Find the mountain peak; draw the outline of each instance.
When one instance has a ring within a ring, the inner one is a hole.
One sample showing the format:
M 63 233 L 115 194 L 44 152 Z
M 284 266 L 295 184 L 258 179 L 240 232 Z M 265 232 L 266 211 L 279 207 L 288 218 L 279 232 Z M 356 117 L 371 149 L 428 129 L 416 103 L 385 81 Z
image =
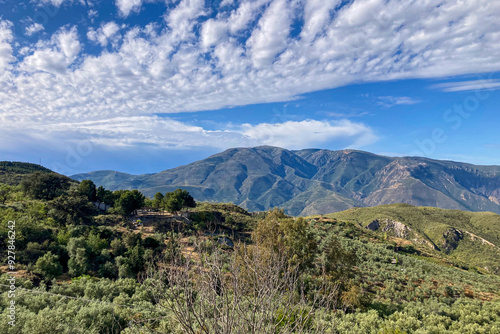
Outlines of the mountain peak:
M 89 179 L 109 189 L 139 189 L 149 196 L 153 196 L 157 191 L 165 192 L 181 188 L 188 190 L 198 201 L 232 202 L 252 211 L 266 210 L 276 206 L 284 208 L 289 214 L 304 215 L 333 212 L 354 207 L 372 206 L 382 204 L 402 203 L 475 211 L 490 211 L 500 213 L 500 166 L 481 166 L 413 157 L 389 157 L 358 150 L 348 149 L 334 151 L 322 149 L 289 150 L 272 146 L 233 148 L 196 162 L 158 173 L 135 176 L 127 174 L 101 171 L 97 173 L 79 174 L 72 177 L 78 180 Z

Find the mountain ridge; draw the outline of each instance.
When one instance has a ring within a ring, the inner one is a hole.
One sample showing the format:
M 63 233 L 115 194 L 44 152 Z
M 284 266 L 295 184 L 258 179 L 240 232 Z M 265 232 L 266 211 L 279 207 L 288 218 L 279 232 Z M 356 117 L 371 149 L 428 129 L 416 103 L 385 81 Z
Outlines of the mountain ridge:
M 500 213 L 500 166 L 483 166 L 466 163 L 417 157 L 389 157 L 358 150 L 342 150 L 334 151 L 321 149 L 288 150 L 278 147 L 261 146 L 249 148 L 232 148 L 193 163 L 151 174 L 134 175 L 113 171 L 98 171 L 73 175 L 75 180 L 89 179 L 109 189 L 138 189 L 151 197 L 157 192 L 165 192 L 181 188 L 186 189 L 199 201 L 231 202 L 251 211 L 261 211 L 277 206 L 284 208 L 287 213 L 294 215 L 321 214 L 345 210 L 354 207 L 374 206 L 383 204 L 404 203 L 420 206 L 430 206 L 471 211 L 489 211 Z

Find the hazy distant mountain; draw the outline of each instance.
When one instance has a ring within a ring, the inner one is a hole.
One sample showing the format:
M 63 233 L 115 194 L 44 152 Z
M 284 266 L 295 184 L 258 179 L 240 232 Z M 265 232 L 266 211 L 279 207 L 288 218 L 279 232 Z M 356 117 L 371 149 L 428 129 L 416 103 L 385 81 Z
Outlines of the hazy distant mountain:
M 71 176 L 76 180 L 91 179 L 97 184 L 112 190 L 119 189 L 139 189 L 149 196 L 153 196 L 156 192 L 165 192 L 181 188 L 186 189 L 199 201 L 232 202 L 252 211 L 264 210 L 275 206 L 284 207 L 289 214 L 300 215 L 320 214 L 344 210 L 356 206 L 373 206 L 383 204 L 399 203 L 474 211 L 492 211 L 500 214 L 500 166 L 479 166 L 463 163 L 415 157 L 392 158 L 354 150 L 335 151 L 314 149 L 292 151 L 275 147 L 264 146 L 252 148 L 234 148 L 193 163 L 153 174 L 133 175 L 111 171 L 99 171 Z

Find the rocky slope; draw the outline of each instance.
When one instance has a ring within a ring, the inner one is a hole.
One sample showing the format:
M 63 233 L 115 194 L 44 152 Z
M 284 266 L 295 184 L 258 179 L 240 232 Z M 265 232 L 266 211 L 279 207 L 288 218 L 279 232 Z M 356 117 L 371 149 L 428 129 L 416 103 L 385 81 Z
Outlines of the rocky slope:
M 252 148 L 234 148 L 193 163 L 153 174 L 133 175 L 111 171 L 99 171 L 71 176 L 76 180 L 91 179 L 98 185 L 102 185 L 109 189 L 139 189 L 151 197 L 157 192 L 171 191 L 180 188 L 186 189 L 199 201 L 232 202 L 252 211 L 265 210 L 279 205 L 292 215 L 307 215 L 334 212 L 354 207 L 373 206 L 382 204 L 401 203 L 473 211 L 489 211 L 500 213 L 500 166 L 479 166 L 463 163 L 414 157 L 392 158 L 354 150 L 335 151 L 314 149 L 292 151 L 274 147 L 265 146 Z

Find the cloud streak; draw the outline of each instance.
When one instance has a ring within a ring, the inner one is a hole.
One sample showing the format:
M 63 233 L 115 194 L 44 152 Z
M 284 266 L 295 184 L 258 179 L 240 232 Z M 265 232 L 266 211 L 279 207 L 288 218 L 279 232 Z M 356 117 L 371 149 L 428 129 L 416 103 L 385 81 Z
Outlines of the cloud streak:
M 399 105 L 412 105 L 420 103 L 420 101 L 416 99 L 409 97 L 403 96 L 397 97 L 399 96 L 380 96 L 376 98 L 379 100 L 379 105 L 386 107 L 391 107 Z
M 500 89 L 500 80 L 494 79 L 487 79 L 483 80 L 477 80 L 447 83 L 437 84 L 430 87 L 432 88 L 441 90 L 445 92 L 455 92 L 485 90 L 495 90 Z
M 89 141 L 98 146 L 102 146 L 111 148 L 148 146 L 167 149 L 185 149 L 205 147 L 209 148 L 224 149 L 232 147 L 249 147 L 263 145 L 272 145 L 292 149 L 315 146 L 338 141 L 349 147 L 360 147 L 374 142 L 378 139 L 371 128 L 361 123 L 344 119 L 336 121 L 325 121 L 307 120 L 299 122 L 291 121 L 280 123 L 261 123 L 256 125 L 244 124 L 240 126 L 228 125 L 219 130 L 207 130 L 202 127 L 183 123 L 169 118 L 154 116 L 135 116 L 131 117 L 118 117 L 107 120 L 86 121 L 78 123 L 68 122 L 25 125 L 23 136 L 17 135 L 9 131 L 8 137 L 12 139 L 0 141 L 0 150 L 7 150 L 13 141 L 21 143 L 32 142 L 44 143 L 49 146 L 56 147 L 58 142 L 77 142 L 81 140 Z

